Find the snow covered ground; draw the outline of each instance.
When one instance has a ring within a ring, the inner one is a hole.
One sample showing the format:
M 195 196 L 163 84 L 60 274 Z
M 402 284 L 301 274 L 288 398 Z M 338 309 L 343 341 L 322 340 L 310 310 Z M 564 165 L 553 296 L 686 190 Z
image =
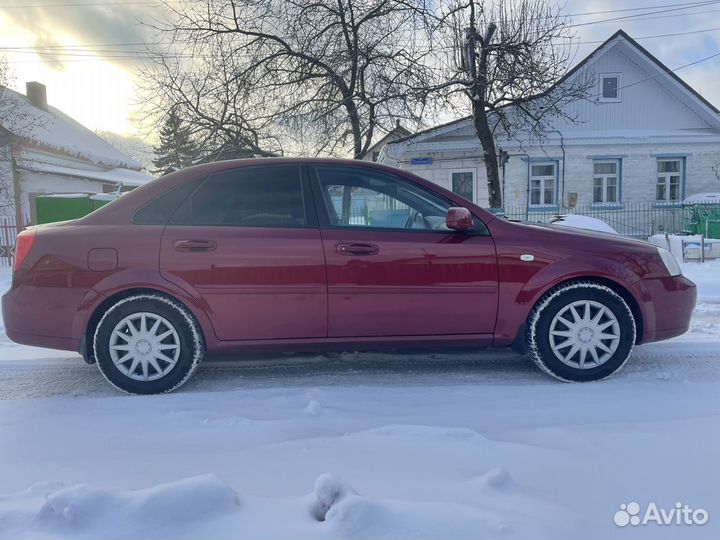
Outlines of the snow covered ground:
M 607 382 L 563 385 L 545 377 L 523 358 L 507 353 L 289 355 L 209 363 L 177 394 L 143 397 L 120 395 L 76 355 L 18 346 L 0 334 L 0 538 L 386 538 L 718 538 L 720 526 L 720 261 L 686 267 L 686 273 L 699 284 L 700 300 L 689 334 L 668 342 L 638 347 L 625 370 Z M 677 503 L 708 512 L 705 525 L 614 525 L 613 515 L 630 502 L 639 503 L 641 518 L 650 502 L 669 513 Z M 0 274 L 1 285 L 7 286 L 8 274 Z

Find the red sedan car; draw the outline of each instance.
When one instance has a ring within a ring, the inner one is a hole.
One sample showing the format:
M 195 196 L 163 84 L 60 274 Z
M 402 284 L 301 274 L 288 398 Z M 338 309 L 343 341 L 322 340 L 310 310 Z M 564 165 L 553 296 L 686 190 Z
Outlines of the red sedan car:
M 450 192 L 405 171 L 355 160 L 264 159 L 219 162 L 190 168 L 155 180 L 79 220 L 31 228 L 19 234 L 12 287 L 2 300 L 7 335 L 18 343 L 81 352 L 117 388 L 134 393 L 171 392 L 189 379 L 207 351 L 396 348 L 444 345 L 514 347 L 526 351 L 542 370 L 563 381 L 591 381 L 607 377 L 623 367 L 635 345 L 674 337 L 687 331 L 697 292 L 670 253 L 644 242 L 554 226 L 513 223 L 497 217 Z

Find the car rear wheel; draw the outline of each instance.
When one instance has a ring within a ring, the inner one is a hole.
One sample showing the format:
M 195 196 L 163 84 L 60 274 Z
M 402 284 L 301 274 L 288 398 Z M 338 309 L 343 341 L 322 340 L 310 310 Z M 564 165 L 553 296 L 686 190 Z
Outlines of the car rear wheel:
M 636 328 L 633 314 L 624 299 L 607 286 L 588 282 L 577 282 L 563 285 L 551 291 L 540 300 L 531 313 L 528 326 L 528 353 L 539 368 L 559 380 L 580 382 L 600 380 L 609 377 L 623 367 L 630 355 L 636 339 Z
M 167 297 L 151 294 L 141 294 L 122 299 L 112 306 L 101 319 L 94 334 L 94 354 L 101 373 L 113 386 L 128 393 L 141 394 L 153 394 L 173 391 L 186 382 L 193 374 L 204 355 L 205 348 L 201 332 L 194 318 L 183 305 Z

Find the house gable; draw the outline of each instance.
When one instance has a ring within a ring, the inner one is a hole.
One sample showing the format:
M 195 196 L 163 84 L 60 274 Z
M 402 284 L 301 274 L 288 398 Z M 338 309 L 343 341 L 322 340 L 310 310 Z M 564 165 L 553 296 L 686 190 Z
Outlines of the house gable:
M 596 82 L 589 99 L 573 103 L 566 108 L 569 115 L 578 119 L 576 123 L 566 119 L 556 119 L 552 127 L 568 134 L 588 131 L 659 130 L 720 129 L 720 116 L 715 108 L 656 59 L 624 33 L 618 33 L 586 60 L 583 66 L 572 74 L 568 82 L 579 76 L 591 77 Z M 602 75 L 619 76 L 619 100 L 602 102 Z
M 551 139 L 560 134 L 564 137 L 584 137 L 603 138 L 617 136 L 628 138 L 671 133 L 687 130 L 700 134 L 720 133 L 720 115 L 717 109 L 656 58 L 624 32 L 620 30 L 574 67 L 557 85 L 573 82 L 578 77 L 592 77 L 596 83 L 589 99 L 576 102 L 567 106 L 566 112 L 577 121 L 560 118 L 549 121 L 547 131 Z M 393 151 L 427 151 L 455 146 L 459 148 L 479 147 L 471 120 L 467 117 L 410 136 L 389 145 L 397 147 Z M 601 102 L 600 76 L 604 74 L 620 74 L 620 100 L 613 102 Z M 500 135 L 500 142 L 513 143 Z M 524 141 L 528 138 L 521 134 L 517 138 Z

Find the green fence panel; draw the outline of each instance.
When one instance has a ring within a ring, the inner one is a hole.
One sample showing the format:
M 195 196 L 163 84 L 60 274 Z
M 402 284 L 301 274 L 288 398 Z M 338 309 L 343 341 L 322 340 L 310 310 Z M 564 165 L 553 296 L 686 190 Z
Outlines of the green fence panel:
M 35 197 L 36 220 L 38 224 L 69 220 L 85 216 L 93 210 L 92 201 L 87 197 L 79 197 L 75 198 L 63 197 L 49 197 Z

